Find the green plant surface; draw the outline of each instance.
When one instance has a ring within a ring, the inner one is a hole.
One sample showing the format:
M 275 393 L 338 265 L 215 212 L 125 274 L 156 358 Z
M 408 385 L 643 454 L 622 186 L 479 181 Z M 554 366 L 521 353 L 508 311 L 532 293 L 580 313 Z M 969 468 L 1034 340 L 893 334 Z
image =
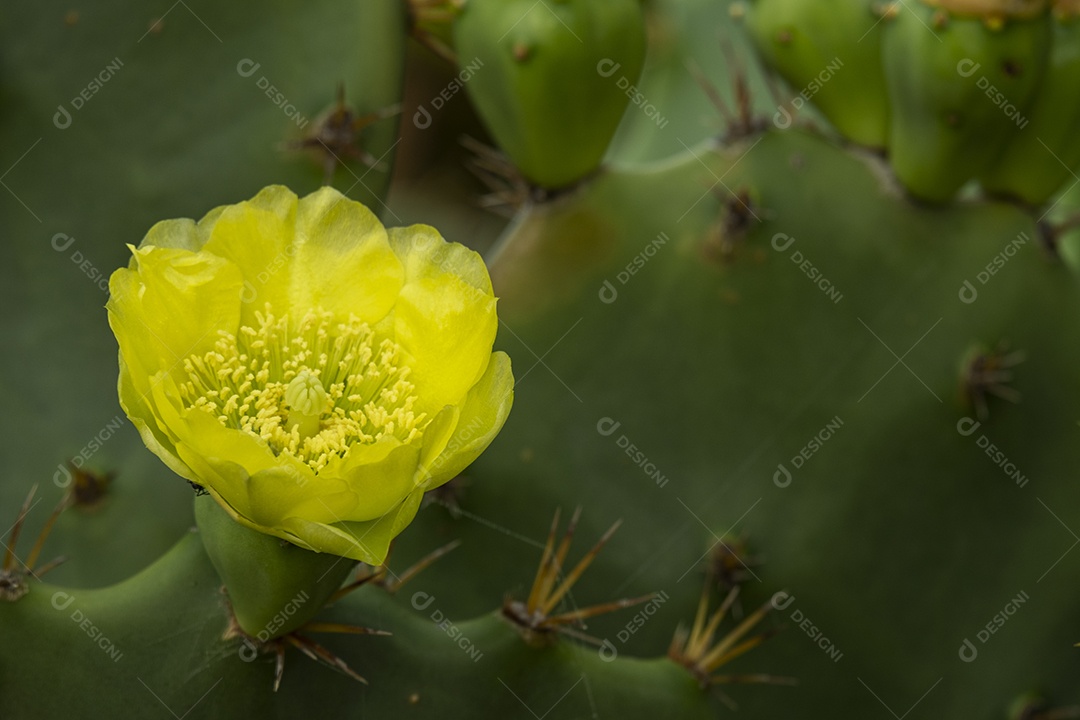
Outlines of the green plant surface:
M 729 714 L 721 690 L 750 718 L 1000 718 L 1019 694 L 1038 689 L 1059 704 L 1078 703 L 1075 611 L 1080 583 L 1077 422 L 1080 387 L 1076 234 L 1065 238 L 1057 261 L 1031 215 L 1011 205 L 978 200 L 930 208 L 904 198 L 884 161 L 842 147 L 825 132 L 771 125 L 775 105 L 723 3 L 650 2 L 650 54 L 640 89 L 671 122 L 662 129 L 631 104 L 601 173 L 545 203 L 525 202 L 488 255 L 502 323 L 497 343 L 515 362 L 515 407 L 502 434 L 464 476 L 429 502 L 395 544 L 388 566 L 394 576 L 451 540 L 459 546 L 392 594 L 372 582 L 325 610 L 317 619 L 387 630 L 392 636 L 315 636 L 369 682 L 365 686 L 288 650 L 281 689 L 273 693 L 274 655 L 252 659 L 240 639 L 223 640 L 228 614 L 219 580 L 192 526 L 190 489 L 158 463 L 126 423 L 86 463 L 116 476 L 102 505 L 63 514 L 42 556 L 70 559 L 17 602 L 0 602 L 0 717 L 288 717 L 315 712 L 329 717 L 715 717 Z M 0 502 L 10 522 L 31 483 L 43 486 L 18 546 L 22 557 L 61 492 L 52 475 L 116 416 L 116 347 L 107 330 L 103 291 L 70 260 L 76 249 L 106 276 L 156 219 L 201 214 L 278 181 L 303 194 L 324 180 L 321 163 L 283 149 L 291 122 L 255 84 L 265 74 L 310 118 L 333 105 L 339 80 L 360 112 L 387 107 L 400 98 L 405 19 L 399 2 L 362 5 L 174 6 L 158 30 L 145 34 L 155 14 L 121 8 L 85 10 L 69 25 L 66 7 L 7 10 L 0 45 L 0 131 L 7 140 L 0 292 L 4 330 L 19 349 L 0 360 L 0 388 L 6 399 Z M 795 677 L 797 686 L 734 685 L 702 690 L 688 671 L 664 657 L 676 628 L 694 621 L 710 554 L 724 538 L 742 535 L 758 559 L 735 607 L 745 617 L 780 590 L 788 600 L 762 623 L 775 637 L 719 671 Z M 560 607 L 561 611 L 659 592 L 663 602 L 592 618 L 583 630 L 603 646 L 562 638 L 547 648 L 530 647 L 498 610 L 528 595 L 555 510 L 583 509 L 569 558 L 573 563 L 618 519 L 623 523 Z M 382 210 L 387 225 L 424 220 L 425 201 L 474 247 L 488 244 L 494 223 L 448 209 L 463 195 L 459 172 L 432 168 L 419 185 L 394 191 L 385 209 L 387 174 L 355 164 L 336 173 L 334 186 Z M 730 36 L 746 63 L 757 124 L 733 144 L 718 143 L 725 125 L 685 65 L 692 58 L 717 85 L 731 77 L 717 32 Z M 1018 404 L 992 397 L 979 427 L 964 389 L 964 363 L 1001 343 L 1025 356 L 1011 371 Z M 125 65 L 61 131 L 50 118 L 113 56 Z M 384 120 L 362 137 L 369 152 L 393 160 L 395 120 Z M 1021 594 L 1025 598 L 985 642 L 977 635 Z M 85 619 L 123 655 L 115 663 L 80 623 Z M 244 57 L 262 64 L 250 78 L 235 71 Z M 57 232 L 76 239 L 64 252 L 49 247 Z M 480 660 L 438 624 L 451 622 Z M 1051 217 L 1077 205 L 1074 188 Z M 970 663 L 960 655 L 967 639 L 979 653 Z

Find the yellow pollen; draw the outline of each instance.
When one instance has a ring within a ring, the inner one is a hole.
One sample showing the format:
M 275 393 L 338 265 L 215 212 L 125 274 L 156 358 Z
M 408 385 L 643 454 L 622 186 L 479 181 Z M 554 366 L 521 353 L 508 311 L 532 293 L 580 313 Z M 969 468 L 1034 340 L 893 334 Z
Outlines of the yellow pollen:
M 426 414 L 415 412 L 414 386 L 408 379 L 410 368 L 399 364 L 400 347 L 390 339 L 378 339 L 368 325 L 351 315 L 344 319 L 320 308 L 305 313 L 295 324 L 288 316 L 274 317 L 268 304 L 263 312 L 256 314 L 256 327 L 242 326 L 236 335 L 221 330 L 212 350 L 183 360 L 183 369 L 188 379 L 179 386 L 185 407 L 199 409 L 217 418 L 224 426 L 244 431 L 264 440 L 275 454 L 295 456 L 319 473 L 334 458 L 345 458 L 354 444 L 371 444 L 388 435 L 409 443 L 427 424 Z

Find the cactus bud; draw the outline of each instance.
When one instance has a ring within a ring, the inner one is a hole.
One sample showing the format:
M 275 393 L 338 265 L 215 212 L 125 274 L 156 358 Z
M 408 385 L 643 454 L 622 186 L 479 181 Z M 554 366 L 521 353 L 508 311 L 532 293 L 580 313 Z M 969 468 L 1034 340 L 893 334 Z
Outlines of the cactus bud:
M 645 58 L 645 24 L 638 0 L 563 0 L 541 4 L 530 0 L 470 0 L 455 23 L 454 36 L 460 64 L 482 61 L 482 68 L 466 85 L 467 92 L 490 133 L 527 179 L 544 188 L 565 187 L 597 170 L 632 95 Z
M 890 125 L 890 155 L 895 174 L 913 195 L 934 202 L 949 201 L 960 187 L 992 166 L 999 149 L 1016 129 L 1016 118 L 1025 114 L 1041 82 L 1048 55 L 1051 32 L 1049 14 L 1044 12 L 1029 19 L 1028 3 L 1011 15 L 1008 3 L 991 0 L 982 3 L 936 0 L 941 8 L 930 7 L 925 1 L 913 3 L 890 20 L 883 37 L 883 62 L 893 112 Z M 974 6 L 985 7 L 985 13 L 974 15 L 949 15 L 955 5 L 972 12 Z
M 746 17 L 747 25 L 759 53 L 791 86 L 796 94 L 795 102 L 811 100 L 842 134 L 854 142 L 869 147 L 882 148 L 886 145 L 889 108 L 881 62 L 881 17 L 874 13 L 871 0 L 845 0 L 829 3 L 827 10 L 819 0 L 757 0 L 750 4 Z

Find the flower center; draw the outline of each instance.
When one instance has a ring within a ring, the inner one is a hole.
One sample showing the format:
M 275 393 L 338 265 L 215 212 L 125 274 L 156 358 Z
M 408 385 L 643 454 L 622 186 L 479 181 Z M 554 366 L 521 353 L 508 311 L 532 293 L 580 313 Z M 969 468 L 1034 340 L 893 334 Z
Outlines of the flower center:
M 256 313 L 256 327 L 243 326 L 236 335 L 221 330 L 213 350 L 184 359 L 183 368 L 189 379 L 180 388 L 185 407 L 202 410 L 217 418 L 224 426 L 241 430 L 265 440 L 274 453 L 295 456 L 318 473 L 335 457 L 345 458 L 354 444 L 371 444 L 389 435 L 407 443 L 416 437 L 426 424 L 426 414 L 414 412 L 414 387 L 408 379 L 410 368 L 399 364 L 400 346 L 388 339 L 378 340 L 368 325 L 351 315 L 345 320 L 321 309 L 310 310 L 294 325 L 286 315 L 276 319 L 268 304 L 264 312 Z

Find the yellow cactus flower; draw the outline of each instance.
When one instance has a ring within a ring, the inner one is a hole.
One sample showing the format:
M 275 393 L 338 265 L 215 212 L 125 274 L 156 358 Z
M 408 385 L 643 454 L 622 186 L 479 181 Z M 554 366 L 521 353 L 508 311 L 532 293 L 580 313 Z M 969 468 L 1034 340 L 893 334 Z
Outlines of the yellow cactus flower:
M 507 354 L 491 351 L 497 328 L 496 304 L 486 266 L 478 255 L 426 226 L 386 229 L 366 207 L 327 187 L 300 199 L 285 187 L 269 186 L 249 201 L 215 209 L 198 222 L 181 218 L 157 223 L 134 252 L 129 267 L 115 271 L 110 280 L 109 320 L 120 347 L 119 401 L 149 448 L 179 475 L 203 487 L 241 524 L 309 549 L 380 565 L 391 541 L 414 517 L 424 492 L 451 479 L 475 459 L 501 429 L 513 401 L 513 378 Z

